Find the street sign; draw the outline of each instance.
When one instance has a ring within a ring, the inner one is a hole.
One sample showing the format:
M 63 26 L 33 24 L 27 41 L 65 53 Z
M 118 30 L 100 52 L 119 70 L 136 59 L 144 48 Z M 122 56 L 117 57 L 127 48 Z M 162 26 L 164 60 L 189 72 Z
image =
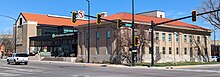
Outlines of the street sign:
M 130 27 L 133 25 L 131 24 L 127 24 L 129 23 L 125 24 L 125 26 Z
M 78 18 L 83 19 L 84 19 L 84 11 L 82 10 L 78 10 Z

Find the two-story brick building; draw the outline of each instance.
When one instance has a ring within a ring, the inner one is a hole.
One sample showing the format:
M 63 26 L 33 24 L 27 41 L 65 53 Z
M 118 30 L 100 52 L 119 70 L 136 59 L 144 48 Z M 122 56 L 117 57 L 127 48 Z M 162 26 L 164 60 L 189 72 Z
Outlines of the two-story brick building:
M 211 46 L 210 36 L 211 30 L 194 25 L 178 21 L 173 22 L 157 26 L 154 33 L 155 37 L 154 55 L 156 62 L 168 62 L 191 61 L 207 61 L 211 54 L 211 50 L 210 46 Z M 90 56 L 91 62 L 95 62 L 108 61 L 116 59 L 122 57 L 120 56 L 125 54 L 130 55 L 130 51 L 129 50 L 131 42 L 131 32 L 129 27 L 123 27 L 118 30 L 115 23 L 104 21 L 98 26 L 94 21 L 91 22 L 90 45 Z M 149 51 L 150 45 L 151 45 L 149 41 L 150 35 L 150 22 L 153 21 L 156 23 L 167 21 L 172 19 L 165 18 L 165 13 L 161 11 L 155 11 L 139 13 L 134 15 L 135 23 L 135 35 L 139 35 L 140 39 L 139 43 L 142 44 L 138 53 L 142 58 L 144 62 L 150 62 L 151 58 L 151 52 Z M 87 24 L 81 25 L 76 28 L 79 30 L 78 37 L 78 58 L 82 58 L 85 61 L 87 61 L 87 40 L 86 38 L 88 34 L 87 31 Z M 132 14 L 123 12 L 115 14 L 108 16 L 102 18 L 115 21 L 120 17 L 123 21 L 121 22 L 127 23 L 131 23 L 132 18 Z M 202 55 L 204 57 L 198 57 Z
M 66 57 L 73 56 L 77 56 L 77 39 L 78 35 L 77 34 L 77 30 L 75 27 L 79 25 L 87 22 L 86 20 L 80 20 L 79 18 L 75 24 L 71 22 L 71 17 L 62 16 L 41 14 L 36 14 L 24 12 L 22 12 L 18 17 L 17 21 L 16 22 L 16 28 L 14 28 L 14 35 L 16 30 L 16 51 L 19 52 L 47 52 L 52 56 Z

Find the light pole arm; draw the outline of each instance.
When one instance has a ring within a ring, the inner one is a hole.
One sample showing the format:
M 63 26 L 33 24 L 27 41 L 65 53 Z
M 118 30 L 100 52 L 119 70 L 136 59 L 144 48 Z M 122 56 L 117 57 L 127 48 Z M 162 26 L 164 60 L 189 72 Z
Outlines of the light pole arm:
M 12 17 L 4 15 L 0 15 L 0 16 L 5 17 L 12 19 L 16 22 L 16 19 Z

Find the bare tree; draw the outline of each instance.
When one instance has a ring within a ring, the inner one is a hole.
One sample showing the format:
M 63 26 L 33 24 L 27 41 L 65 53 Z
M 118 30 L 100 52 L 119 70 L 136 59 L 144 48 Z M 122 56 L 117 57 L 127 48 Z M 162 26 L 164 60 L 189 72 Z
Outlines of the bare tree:
M 205 0 L 199 8 L 199 11 L 202 12 L 206 12 L 220 9 L 220 0 Z M 218 10 L 217 12 L 215 12 L 203 15 L 202 17 L 211 24 L 216 27 L 220 29 L 220 18 L 219 14 L 220 14 Z
M 118 54 L 122 57 L 120 57 L 121 59 L 121 63 L 123 63 L 127 64 L 131 63 L 132 51 L 131 53 L 132 43 L 131 28 L 127 27 L 123 27 L 119 29 L 118 28 L 117 34 L 116 32 L 117 36 L 118 41 L 117 39 L 118 46 L 116 47 L 120 49 L 118 50 L 120 54 Z M 151 46 L 150 45 L 149 42 L 150 42 L 149 31 L 150 30 L 146 30 L 149 28 L 145 25 L 136 25 L 135 28 L 135 35 L 139 37 L 139 42 L 138 40 L 139 45 L 137 47 L 137 52 L 136 61 L 142 63 L 143 58 L 143 54 L 144 54 L 146 48 Z
M 13 52 L 14 48 L 14 43 L 11 31 L 4 32 L 4 30 L 1 35 L 1 42 L 2 40 L 1 45 L 4 45 L 5 48 L 3 54 L 7 56 L 8 55 L 9 55 Z
M 208 49 L 207 51 L 208 46 L 207 48 L 207 43 L 201 43 L 200 39 L 197 38 L 197 40 L 195 36 L 193 36 L 192 39 L 192 44 L 191 42 L 192 46 L 192 47 L 194 51 L 194 56 L 201 62 L 209 62 Z M 205 39 L 205 36 L 204 37 Z

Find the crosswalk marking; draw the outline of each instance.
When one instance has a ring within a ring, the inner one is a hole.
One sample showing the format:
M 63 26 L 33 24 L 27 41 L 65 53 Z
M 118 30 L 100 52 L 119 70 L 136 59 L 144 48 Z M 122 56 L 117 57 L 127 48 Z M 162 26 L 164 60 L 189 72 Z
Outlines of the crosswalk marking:
M 41 72 L 47 73 L 43 70 L 41 70 L 36 67 L 31 67 L 27 66 L 29 67 L 14 66 L 1 66 L 0 69 L 0 77 L 5 77 L 18 76 L 27 75 Z M 34 69 L 31 69 L 32 68 Z

